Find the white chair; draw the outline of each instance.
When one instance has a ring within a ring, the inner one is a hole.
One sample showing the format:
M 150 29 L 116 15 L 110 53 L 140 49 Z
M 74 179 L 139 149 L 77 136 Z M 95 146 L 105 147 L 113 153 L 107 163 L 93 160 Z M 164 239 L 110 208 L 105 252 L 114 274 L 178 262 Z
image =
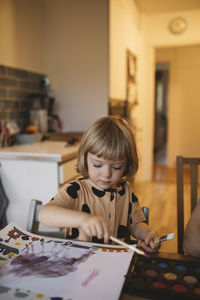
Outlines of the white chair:
M 38 219 L 38 216 L 39 212 L 43 205 L 41 201 L 34 199 L 32 199 L 30 203 L 29 210 L 28 218 L 27 223 L 26 230 L 29 232 L 39 235 L 48 236 L 56 238 L 64 238 L 64 232 L 60 231 L 40 231 L 39 228 L 40 223 Z

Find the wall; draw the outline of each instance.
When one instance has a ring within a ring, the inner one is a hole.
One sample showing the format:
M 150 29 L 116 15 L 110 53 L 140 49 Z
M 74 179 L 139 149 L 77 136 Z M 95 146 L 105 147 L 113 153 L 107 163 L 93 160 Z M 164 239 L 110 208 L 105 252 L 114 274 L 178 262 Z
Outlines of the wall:
M 62 120 L 64 131 L 83 131 L 96 119 L 108 113 L 108 12 L 108 0 L 88 0 L 84 1 L 80 0 L 73 1 L 67 0 L 0 0 L 0 64 L 35 72 L 41 72 L 49 75 L 52 85 L 53 95 L 56 99 L 57 111 Z
M 8 66 L 32 71 L 45 73 L 44 55 L 44 0 L 0 0 L 0 50 L 0 64 Z
M 138 100 L 139 104 L 133 116 L 137 123 L 138 128 L 137 135 L 137 142 L 139 147 L 140 157 L 140 171 L 137 177 L 140 180 L 151 180 L 153 172 L 153 157 L 154 121 L 154 92 L 155 60 L 155 52 L 157 47 L 188 45 L 198 44 L 200 40 L 200 10 L 178 12 L 146 15 L 141 13 L 137 8 L 135 2 L 122 0 L 111 0 L 110 3 L 110 83 L 110 98 L 125 99 L 126 95 L 126 68 L 125 51 L 128 47 L 133 53 L 137 55 L 138 61 Z M 169 32 L 168 28 L 170 20 L 181 15 L 186 19 L 188 24 L 187 30 L 182 35 L 174 35 Z M 175 138 L 174 134 L 174 122 L 172 121 L 169 134 L 171 142 L 169 145 L 172 145 Z M 169 166 L 174 166 L 174 159 L 175 155 L 171 154 L 168 161 Z M 176 119 L 176 114 L 172 113 L 170 119 Z M 168 150 L 169 154 L 173 149 Z
M 146 15 L 143 20 L 142 29 L 145 35 L 146 41 L 154 46 L 152 47 L 164 47 L 186 45 L 200 43 L 200 37 L 199 33 L 200 25 L 200 10 L 192 10 L 188 11 L 179 11 L 171 13 L 154 14 Z M 178 35 L 170 33 L 168 29 L 170 21 L 178 16 L 181 16 L 186 19 L 188 25 L 186 30 L 182 34 Z
M 170 68 L 169 111 L 169 117 L 168 140 L 168 165 L 173 166 L 175 162 L 176 155 L 178 155 L 198 157 L 200 152 L 199 130 L 200 126 L 200 117 L 199 119 L 200 104 L 199 100 L 200 90 L 199 80 L 200 76 L 200 46 L 189 46 L 185 47 L 177 47 L 157 49 L 156 61 L 161 62 L 170 62 Z
M 110 0 L 110 52 L 109 56 L 110 60 L 110 71 L 109 92 L 110 98 L 125 100 L 126 96 L 127 65 L 126 56 L 126 50 L 129 49 L 137 58 L 137 95 L 138 105 L 133 108 L 131 115 L 131 122 L 136 125 L 136 138 L 139 154 L 139 171 L 137 174 L 137 180 L 150 180 L 152 176 L 152 158 L 153 141 L 152 137 L 153 127 L 153 107 L 152 103 L 153 95 L 153 71 L 152 62 L 153 53 L 150 51 L 143 34 L 141 27 L 142 16 L 133 0 Z
M 155 62 L 155 54 L 156 48 L 166 47 L 173 46 L 180 46 L 193 45 L 200 44 L 200 10 L 196 10 L 192 11 L 185 11 L 181 12 L 160 14 L 144 15 L 142 21 L 142 32 L 144 33 L 145 39 L 148 45 L 148 52 L 153 54 L 149 59 L 149 65 L 151 65 L 150 61 L 154 60 L 153 61 L 152 67 L 154 70 Z M 178 149 L 174 147 L 174 142 L 181 133 L 182 138 L 184 135 L 184 131 L 180 128 L 184 128 L 181 123 L 176 123 L 177 113 L 175 107 L 169 107 L 170 115 L 169 114 L 168 131 L 168 144 L 167 151 L 169 155 L 168 160 L 168 166 L 175 167 L 175 156 L 178 154 L 177 150 L 180 151 L 179 153 L 191 153 L 183 142 L 181 142 Z M 185 32 L 179 35 L 174 35 L 169 32 L 168 28 L 170 20 L 177 16 L 181 16 L 185 18 L 188 24 L 188 26 Z M 149 99 L 153 106 L 154 104 L 153 96 L 151 93 Z M 150 109 L 148 113 L 149 118 L 154 115 Z M 145 142 L 145 147 L 149 147 L 148 138 Z M 150 133 L 149 139 L 153 138 L 153 134 Z M 153 154 L 149 152 L 148 155 L 150 158 Z M 147 88 L 150 86 L 147 80 Z M 188 119 L 188 122 L 193 122 L 192 120 Z M 177 128 L 178 124 L 181 127 Z M 189 80 L 192 78 L 188 78 Z
M 139 15 L 137 9 L 132 0 L 110 0 L 110 10 L 109 39 L 109 70 L 110 74 L 109 79 L 109 97 L 115 99 L 119 99 L 126 100 L 126 81 L 127 77 L 126 60 L 126 50 L 129 49 L 138 57 L 140 46 L 139 38 L 138 34 L 139 22 Z
M 46 69 L 52 84 L 52 88 L 57 101 L 58 106 L 57 110 L 62 120 L 64 131 L 83 131 L 96 119 L 108 113 L 108 17 L 108 0 L 81 0 L 71 1 L 61 0 L 57 1 L 53 0 L 46 0 L 46 7 Z

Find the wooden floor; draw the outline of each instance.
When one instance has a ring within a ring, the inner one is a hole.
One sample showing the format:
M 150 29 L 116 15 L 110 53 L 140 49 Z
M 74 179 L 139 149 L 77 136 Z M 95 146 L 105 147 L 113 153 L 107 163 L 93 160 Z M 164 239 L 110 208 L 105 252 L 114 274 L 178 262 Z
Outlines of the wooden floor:
M 150 225 L 161 235 L 163 235 L 174 232 L 176 237 L 170 241 L 163 242 L 161 247 L 161 251 L 166 252 L 173 253 L 177 253 L 177 220 L 176 185 L 176 169 L 170 169 L 163 165 L 155 165 L 154 176 L 154 181 L 150 182 L 136 183 L 134 185 L 134 190 L 139 199 L 140 205 L 143 206 L 148 206 L 150 209 L 150 217 L 149 215 Z M 185 221 L 186 223 L 189 217 L 190 208 L 186 202 L 185 204 Z M 189 195 L 190 191 L 189 188 L 189 184 L 187 184 L 184 193 Z

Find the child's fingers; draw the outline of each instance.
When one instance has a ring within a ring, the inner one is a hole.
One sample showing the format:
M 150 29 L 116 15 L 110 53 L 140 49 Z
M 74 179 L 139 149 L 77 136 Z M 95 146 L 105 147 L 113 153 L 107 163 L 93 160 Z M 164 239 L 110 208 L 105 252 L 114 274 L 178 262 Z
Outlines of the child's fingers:
M 104 236 L 104 231 L 103 224 L 100 222 L 99 222 L 95 224 L 96 234 L 96 235 L 98 239 L 102 239 Z
M 161 244 L 160 242 L 154 242 L 152 239 L 149 243 L 150 247 L 154 250 L 158 250 L 160 248 Z
M 96 233 L 95 222 L 93 221 L 93 217 L 89 216 L 87 216 L 87 218 L 82 222 L 81 226 L 85 233 L 91 238 L 92 236 L 96 236 L 97 235 Z
M 107 224 L 108 223 L 103 222 L 104 236 L 104 243 L 108 243 L 110 235 L 109 230 Z
M 154 251 L 147 245 L 146 244 L 144 241 L 141 241 L 139 244 L 140 247 L 144 250 L 149 253 L 152 253 Z
M 143 241 L 139 242 L 141 243 L 137 243 L 141 246 L 140 247 L 144 248 L 142 249 L 144 250 L 148 253 L 153 253 L 158 250 L 153 249 L 149 246 Z
M 96 224 L 96 227 L 97 237 L 100 239 L 104 238 L 104 243 L 108 243 L 109 238 L 109 234 L 107 225 L 105 221 L 103 220 L 102 220 Z
M 160 243 L 158 243 L 154 242 L 155 239 L 159 237 L 157 233 L 153 230 L 151 230 L 147 235 L 145 239 L 146 246 L 147 245 L 149 245 L 152 249 L 156 249 L 159 248 Z
M 97 237 L 101 239 L 102 238 L 104 238 L 104 243 L 108 243 L 109 239 L 109 233 L 108 226 L 104 219 L 102 218 L 100 218 L 98 223 L 96 225 L 97 233 Z
M 151 253 L 156 252 L 160 247 L 160 243 L 155 243 L 153 238 L 152 240 L 152 236 L 150 233 L 150 235 L 146 237 L 145 241 L 139 240 L 138 241 L 138 245 L 142 247 L 146 252 Z
M 108 243 L 109 239 L 109 232 L 107 224 L 103 218 L 98 216 L 90 216 L 82 225 L 83 230 L 85 231 L 88 236 L 93 237 L 91 236 L 95 236 L 99 239 L 105 238 L 104 239 L 104 243 Z
M 93 224 L 90 226 L 91 228 L 90 227 L 91 237 L 93 236 L 97 236 L 98 238 L 98 230 L 95 225 L 96 224 Z

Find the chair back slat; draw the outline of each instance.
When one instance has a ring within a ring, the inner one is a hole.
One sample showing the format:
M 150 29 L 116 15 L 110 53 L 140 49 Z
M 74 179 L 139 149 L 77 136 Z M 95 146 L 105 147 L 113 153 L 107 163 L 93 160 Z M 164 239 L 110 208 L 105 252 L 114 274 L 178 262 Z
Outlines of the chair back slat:
M 196 205 L 197 201 L 197 195 L 198 179 L 198 165 L 194 164 L 192 164 L 191 167 L 191 178 L 190 176 L 191 184 L 191 214 L 194 209 Z
M 200 158 L 193 158 L 180 156 L 176 156 L 176 163 L 177 185 L 177 224 L 178 248 L 178 252 L 179 254 L 183 254 L 183 246 L 184 230 L 185 226 L 184 221 L 184 166 L 186 165 L 190 166 L 190 194 L 191 212 L 191 214 L 197 204 L 198 198 L 198 194 L 197 196 L 198 188 L 198 167 L 200 164 Z
M 59 230 L 59 228 L 58 227 L 57 231 L 43 231 L 39 230 L 40 224 L 38 217 L 39 213 L 39 212 L 43 205 L 41 200 L 32 199 L 30 203 L 29 210 L 28 218 L 27 223 L 26 229 L 27 231 L 32 233 L 49 237 L 62 238 L 66 237 L 64 232 Z

